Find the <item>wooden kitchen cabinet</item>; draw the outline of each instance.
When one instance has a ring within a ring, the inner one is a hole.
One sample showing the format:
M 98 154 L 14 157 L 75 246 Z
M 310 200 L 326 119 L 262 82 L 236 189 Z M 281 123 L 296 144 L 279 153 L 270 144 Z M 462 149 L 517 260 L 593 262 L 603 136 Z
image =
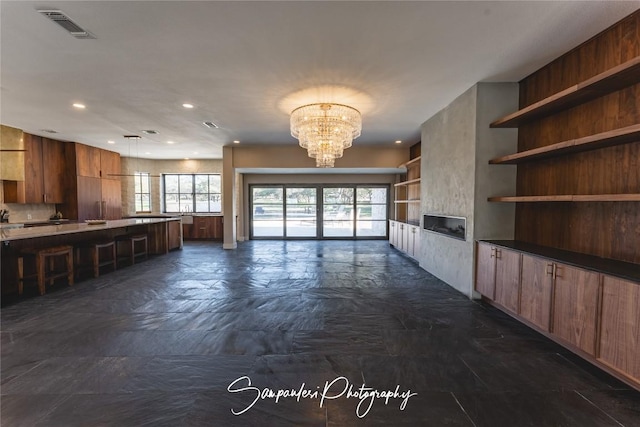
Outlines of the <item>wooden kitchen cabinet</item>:
M 640 383 L 640 284 L 635 283 L 609 276 L 603 275 L 603 283 L 601 317 L 600 335 L 598 360 Z
M 102 204 L 101 209 L 102 219 L 112 220 L 117 219 L 121 219 L 122 215 L 121 188 L 121 183 L 119 180 L 107 179 L 101 179 L 101 202 Z
M 495 246 L 479 242 L 477 243 L 476 268 L 476 273 L 475 290 L 492 301 L 495 297 Z
M 554 295 L 552 333 L 558 337 L 577 347 L 591 355 L 595 354 L 598 307 L 598 292 L 600 275 L 597 273 L 559 263 L 554 263 L 553 271 L 554 285 Z
M 478 242 L 477 247 L 476 270 L 476 277 L 475 288 L 477 292 L 490 299 L 495 301 L 512 312 L 518 313 L 519 309 L 521 264 L 521 253 L 509 250 L 489 244 Z
M 89 146 L 83 144 L 75 143 L 76 171 L 77 176 L 100 178 L 101 167 L 100 160 L 100 149 L 95 147 Z
M 68 167 L 65 155 L 65 142 L 28 134 L 24 134 L 25 160 L 25 180 L 17 182 L 15 196 L 4 202 L 29 203 L 63 203 L 65 195 L 67 171 Z
M 91 219 L 104 219 L 108 220 L 121 219 L 122 215 L 122 203 L 120 173 L 120 154 L 76 143 L 73 147 L 72 152 L 67 154 L 75 157 L 76 171 L 76 188 L 63 208 L 69 212 L 69 217 L 81 221 Z
M 223 236 L 223 221 L 221 216 L 193 216 L 193 224 L 183 224 L 183 239 L 200 240 L 221 240 Z
M 522 261 L 521 288 L 520 310 L 519 314 L 525 319 L 537 326 L 544 331 L 550 331 L 552 299 L 553 297 L 553 263 L 545 259 L 523 254 Z
M 495 273 L 495 301 L 514 313 L 519 313 L 520 285 L 521 261 L 521 254 L 517 252 L 506 250 L 502 248 L 496 248 L 494 257 L 496 262 Z
M 77 212 L 77 219 L 81 221 L 89 219 L 100 219 L 100 207 L 102 188 L 101 179 L 97 177 L 93 177 L 77 176 L 77 193 L 76 191 L 77 201 L 76 206 Z
M 121 168 L 121 156 L 117 153 L 105 150 L 100 150 L 100 170 L 101 178 L 106 179 L 116 180 L 120 180 Z

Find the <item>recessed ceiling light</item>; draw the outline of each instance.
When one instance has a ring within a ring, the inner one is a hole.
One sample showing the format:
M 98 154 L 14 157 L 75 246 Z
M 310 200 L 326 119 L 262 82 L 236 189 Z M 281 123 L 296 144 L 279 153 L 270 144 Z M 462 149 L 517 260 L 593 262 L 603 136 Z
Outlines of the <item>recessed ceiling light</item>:
M 189 103 L 184 103 L 181 105 L 185 108 L 190 109 L 194 108 L 194 105 Z
M 115 144 L 115 141 L 111 140 L 107 141 L 108 144 Z
M 174 141 L 167 141 L 168 144 L 174 144 Z
M 403 142 L 400 140 L 396 140 L 395 142 L 396 144 L 400 144 Z
M 241 142 L 238 140 L 234 140 L 233 142 L 234 144 L 238 144 Z
M 149 155 L 152 153 L 150 152 L 145 152 L 145 155 Z
M 192 153 L 197 155 L 198 153 L 199 152 L 195 151 Z
M 80 103 L 74 103 L 72 104 L 74 108 L 80 109 L 84 109 L 87 107 L 84 104 Z
M 188 160 L 191 158 L 185 157 L 184 160 Z

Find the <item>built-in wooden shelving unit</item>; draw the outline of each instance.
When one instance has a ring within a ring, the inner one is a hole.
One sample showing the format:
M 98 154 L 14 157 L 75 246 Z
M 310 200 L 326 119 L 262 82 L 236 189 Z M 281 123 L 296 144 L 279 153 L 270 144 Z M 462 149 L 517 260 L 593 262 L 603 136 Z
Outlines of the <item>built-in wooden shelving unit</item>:
M 640 56 L 566 89 L 493 122 L 490 127 L 515 127 L 556 113 L 640 82 Z M 563 155 L 598 149 L 640 141 L 640 123 L 580 138 L 565 141 L 492 159 L 489 164 L 516 164 L 556 157 Z M 631 202 L 640 201 L 640 194 L 598 194 L 588 195 L 566 194 L 567 195 L 503 196 L 490 197 L 487 201 L 494 202 Z
M 512 128 L 543 117 L 554 114 L 591 100 L 640 82 L 640 57 L 636 57 L 631 60 L 610 69 L 593 77 L 561 91 L 491 123 L 490 128 Z

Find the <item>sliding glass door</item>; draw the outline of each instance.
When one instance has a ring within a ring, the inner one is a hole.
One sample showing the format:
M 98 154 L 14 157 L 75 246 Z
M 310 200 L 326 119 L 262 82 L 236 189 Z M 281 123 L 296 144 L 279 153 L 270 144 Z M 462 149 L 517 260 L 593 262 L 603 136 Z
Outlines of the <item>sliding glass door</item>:
M 388 186 L 384 185 L 303 186 L 297 185 L 272 185 L 268 186 L 251 186 L 251 238 L 332 239 L 377 238 L 386 238 L 389 206 L 388 193 Z
M 285 233 L 286 237 L 299 237 L 316 238 L 318 233 L 317 230 L 318 226 L 317 219 L 317 189 L 314 187 L 301 187 L 297 188 L 285 187 L 286 197 L 286 228 Z

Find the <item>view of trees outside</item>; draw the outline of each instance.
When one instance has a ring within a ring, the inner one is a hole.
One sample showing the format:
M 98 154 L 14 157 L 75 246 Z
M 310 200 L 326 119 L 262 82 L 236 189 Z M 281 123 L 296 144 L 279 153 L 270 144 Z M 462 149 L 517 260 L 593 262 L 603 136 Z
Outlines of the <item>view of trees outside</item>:
M 221 180 L 219 174 L 163 174 L 164 194 L 164 200 L 165 212 L 184 212 L 217 213 L 221 212 Z
M 252 219 L 253 237 L 317 237 L 317 187 L 295 187 L 273 186 L 271 187 L 252 187 L 252 204 L 253 208 Z M 324 187 L 322 191 L 322 227 L 323 237 L 354 237 L 354 227 L 356 236 L 382 237 L 386 236 L 388 204 L 388 187 Z
M 143 172 L 134 172 L 134 190 L 135 208 L 136 212 L 151 212 L 150 191 L 150 174 Z

